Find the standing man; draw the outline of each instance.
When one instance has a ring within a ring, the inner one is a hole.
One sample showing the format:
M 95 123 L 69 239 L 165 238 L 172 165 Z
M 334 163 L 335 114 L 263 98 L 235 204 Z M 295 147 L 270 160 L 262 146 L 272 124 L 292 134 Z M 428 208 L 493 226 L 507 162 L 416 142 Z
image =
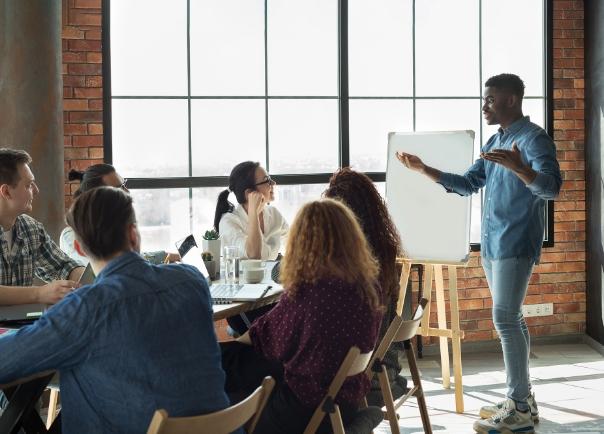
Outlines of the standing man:
M 544 233 L 544 212 L 546 200 L 555 198 L 559 193 L 562 181 L 554 143 L 544 130 L 522 115 L 522 103 L 525 83 L 517 76 L 512 74 L 501 74 L 488 79 L 485 84 L 482 111 L 488 125 L 500 125 L 498 132 L 490 138 L 481 151 L 480 157 L 464 175 L 444 173 L 423 163 L 417 156 L 405 153 L 397 153 L 397 158 L 407 167 L 423 174 L 443 186 L 447 191 L 467 196 L 486 186 L 482 219 L 481 252 L 482 263 L 493 300 L 493 321 L 501 340 L 507 379 L 507 400 L 493 406 L 481 407 L 480 416 L 485 419 L 474 422 L 474 429 L 481 433 L 514 432 L 531 432 L 538 417 L 538 410 L 529 380 L 529 359 L 530 337 L 521 309 L 534 265 L 539 262 Z
M 76 287 L 84 268 L 64 254 L 47 234 L 42 224 L 25 213 L 32 211 L 32 200 L 39 191 L 33 174 L 29 166 L 32 160 L 26 151 L 0 148 L 0 241 L 1 245 L 0 274 L 0 305 L 9 305 L 35 303 L 54 304 Z M 40 286 L 32 286 L 34 275 L 42 280 L 50 283 Z
M 153 265 L 140 256 L 140 238 L 131 196 L 122 190 L 111 187 L 101 187 L 85 192 L 76 199 L 66 218 L 76 235 L 75 248 L 87 256 L 97 277 L 93 284 L 84 286 L 70 293 L 33 324 L 22 328 L 17 333 L 0 339 L 0 383 L 6 383 L 38 372 L 55 369 L 60 371 L 62 433 L 67 434 L 146 433 L 155 409 L 165 409 L 170 416 L 189 416 L 217 411 L 230 405 L 224 389 L 225 375 L 221 365 L 221 356 L 214 329 L 211 300 L 206 280 L 196 268 L 186 264 Z

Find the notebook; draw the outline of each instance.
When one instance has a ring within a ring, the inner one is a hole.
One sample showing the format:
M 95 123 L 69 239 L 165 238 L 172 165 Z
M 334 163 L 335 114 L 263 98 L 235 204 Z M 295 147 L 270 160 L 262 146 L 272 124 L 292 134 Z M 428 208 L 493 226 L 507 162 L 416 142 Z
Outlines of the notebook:
M 201 251 L 198 247 L 194 246 L 182 257 L 182 262 L 196 267 L 204 277 L 208 283 L 213 304 L 226 304 L 234 302 L 254 301 L 262 298 L 270 293 L 271 295 L 282 290 L 281 288 L 273 288 L 274 285 L 265 283 L 255 284 L 234 284 L 212 283 L 209 274 L 201 257 Z

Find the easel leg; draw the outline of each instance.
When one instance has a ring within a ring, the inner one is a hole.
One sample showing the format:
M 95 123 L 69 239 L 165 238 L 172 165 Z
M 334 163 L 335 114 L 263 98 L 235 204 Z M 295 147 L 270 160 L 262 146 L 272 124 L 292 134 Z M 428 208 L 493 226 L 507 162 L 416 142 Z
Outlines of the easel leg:
M 435 279 L 437 306 L 438 329 L 445 330 L 447 329 L 446 311 L 444 296 L 444 283 L 442 267 L 441 265 L 434 265 Z M 443 385 L 444 388 L 450 388 L 450 367 L 449 360 L 448 337 L 439 337 L 440 344 L 441 366 Z
M 401 275 L 399 283 L 399 294 L 396 311 L 397 315 L 401 316 L 403 310 L 406 293 L 411 271 L 411 262 L 403 262 Z
M 451 313 L 452 345 L 455 388 L 456 404 L 456 409 L 457 413 L 464 413 L 462 374 L 461 343 L 461 338 L 459 316 L 458 296 L 457 289 L 457 269 L 453 266 L 449 266 L 449 286 Z
M 428 336 L 428 332 L 430 321 L 431 302 L 432 282 L 433 270 L 433 266 L 428 264 L 425 269 L 424 283 L 425 293 L 425 297 L 427 301 L 426 307 L 424 311 L 424 315 L 421 322 L 421 332 L 422 336 Z

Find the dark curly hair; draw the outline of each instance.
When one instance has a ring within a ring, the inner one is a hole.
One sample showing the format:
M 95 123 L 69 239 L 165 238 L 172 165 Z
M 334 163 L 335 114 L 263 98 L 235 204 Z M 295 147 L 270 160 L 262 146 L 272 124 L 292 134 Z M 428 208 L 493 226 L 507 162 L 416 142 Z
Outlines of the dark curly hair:
M 396 257 L 402 253 L 400 237 L 396 228 L 389 214 L 384 200 L 369 177 L 363 173 L 355 171 L 348 167 L 337 170 L 331 177 L 328 189 L 322 194 L 326 197 L 338 199 L 345 203 L 354 213 L 358 220 L 375 257 L 380 265 L 380 274 L 378 279 L 386 297 L 385 301 L 391 303 L 397 303 L 399 290 L 399 277 L 396 264 Z

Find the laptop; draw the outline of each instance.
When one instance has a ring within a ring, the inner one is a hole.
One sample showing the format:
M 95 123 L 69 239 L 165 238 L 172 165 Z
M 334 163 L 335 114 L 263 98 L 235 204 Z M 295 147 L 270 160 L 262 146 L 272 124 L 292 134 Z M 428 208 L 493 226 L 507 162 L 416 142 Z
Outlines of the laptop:
M 45 304 L 25 304 L 21 305 L 0 306 L 0 322 L 4 325 L 24 325 L 29 324 L 41 317 L 44 312 L 49 306 Z M 92 268 L 89 262 L 79 280 L 80 285 L 87 285 L 93 283 L 95 276 Z
M 47 304 L 25 304 L 21 305 L 0 306 L 0 322 L 4 325 L 27 325 L 40 318 L 47 308 Z
M 204 277 L 208 283 L 212 300 L 214 304 L 227 304 L 233 302 L 255 301 L 262 298 L 270 293 L 270 295 L 282 291 L 281 287 L 275 284 L 270 283 L 250 284 L 234 284 L 212 283 L 207 270 L 201 256 L 201 251 L 198 247 L 194 246 L 182 257 L 182 262 L 196 267 Z
M 95 275 L 91 265 L 88 263 L 84 271 L 79 280 L 80 287 L 81 286 L 88 285 L 93 283 L 95 278 Z

